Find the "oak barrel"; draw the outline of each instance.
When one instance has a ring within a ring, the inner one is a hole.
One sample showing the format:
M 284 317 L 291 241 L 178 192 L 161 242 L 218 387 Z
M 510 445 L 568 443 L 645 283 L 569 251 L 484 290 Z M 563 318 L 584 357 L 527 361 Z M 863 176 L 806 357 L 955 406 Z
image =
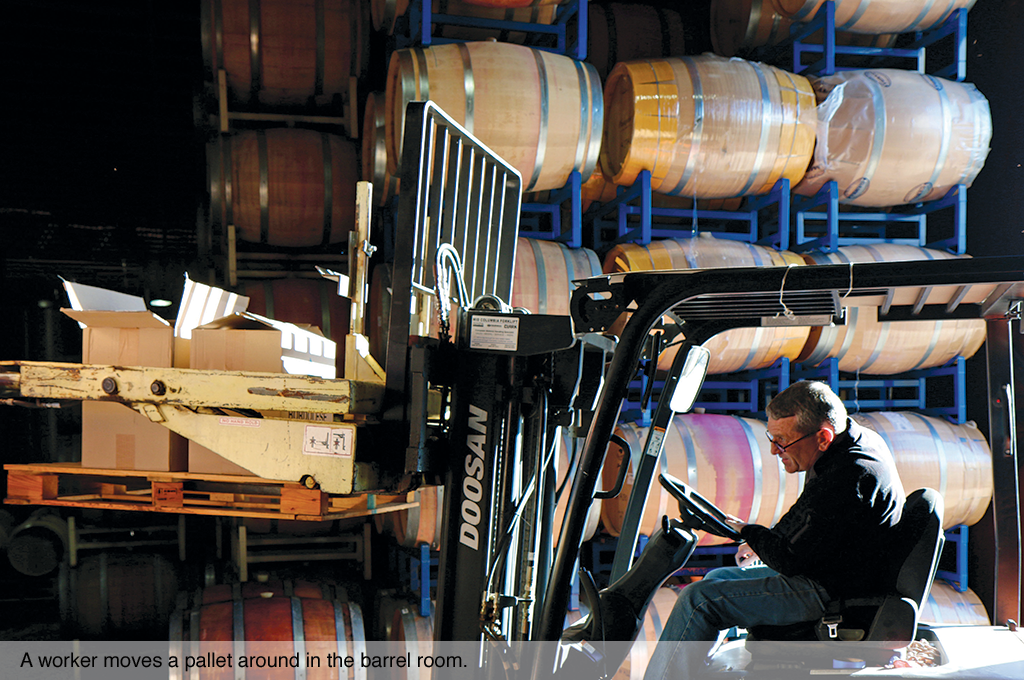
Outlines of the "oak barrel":
M 58 568 L 64 560 L 68 547 L 68 525 L 64 518 L 48 509 L 42 509 L 34 512 L 25 520 L 10 531 L 7 544 L 7 556 L 12 567 L 20 573 L 29 576 L 44 576 L 51 573 Z
M 725 56 L 745 55 L 762 46 L 775 46 L 789 38 L 794 20 L 779 13 L 773 5 L 773 0 L 712 0 L 710 10 L 711 39 L 716 53 Z M 840 45 L 854 45 L 866 47 L 891 47 L 895 42 L 896 36 L 892 34 L 870 35 L 840 31 L 836 31 L 836 43 Z M 823 32 L 819 30 L 804 40 L 809 43 L 821 43 Z
M 816 365 L 830 358 L 837 358 L 840 371 L 870 374 L 895 374 L 917 369 L 943 366 L 959 355 L 968 358 L 974 355 L 983 344 L 986 336 L 986 325 L 983 319 L 943 319 L 931 321 L 877 321 L 877 307 L 851 307 L 847 308 L 845 325 L 811 328 L 806 345 L 799 355 L 798 360 L 809 365 Z M 833 253 L 809 253 L 804 256 L 808 264 L 826 264 L 867 262 L 953 259 L 959 257 L 942 251 L 901 244 L 877 244 L 864 246 L 843 246 Z
M 641 170 L 651 171 L 651 187 L 657 192 L 699 198 L 726 198 L 767 193 L 782 177 L 794 184 L 802 178 L 814 150 L 816 119 L 813 94 L 808 79 L 764 64 L 709 55 L 632 61 L 617 64 L 605 82 L 605 123 L 601 154 L 602 165 L 616 184 L 632 185 Z
M 379 528 L 393 536 L 398 545 L 409 548 L 424 544 L 430 545 L 432 549 L 437 549 L 440 543 L 443 500 L 443 486 L 425 486 L 407 494 L 407 502 L 416 503 L 412 508 L 383 513 L 377 516 Z
M 590 2 L 588 18 L 588 39 L 587 60 L 595 66 L 599 75 L 604 80 L 618 62 L 646 58 L 685 55 L 684 21 L 679 11 L 668 6 L 655 6 L 644 4 L 629 4 L 622 2 Z
M 771 453 L 764 422 L 728 415 L 690 413 L 675 416 L 665 436 L 662 455 L 663 469 L 688 484 L 724 511 L 746 521 L 771 527 L 796 500 L 803 486 L 803 473 L 788 475 L 778 458 Z M 624 455 L 630 456 L 631 466 L 621 493 L 616 498 L 603 500 L 601 517 L 604 530 L 615 537 L 620 534 L 636 468 L 649 429 L 631 423 L 619 424 L 616 432 L 630 445 L 627 452 L 613 442 L 609 447 L 602 474 L 604 488 L 611 488 Z M 678 516 L 678 502 L 659 484 L 656 474 L 652 481 L 645 510 L 640 525 L 640 533 L 649 536 L 659 527 L 661 515 Z M 705 533 L 700 536 L 700 545 L 722 544 L 728 540 Z
M 536 24 L 549 25 L 555 21 L 557 7 L 552 4 L 540 4 L 528 7 L 485 7 L 461 0 L 432 0 L 431 6 L 433 14 L 503 21 L 511 21 Z M 531 35 L 523 31 L 511 31 L 502 29 L 464 26 L 447 24 L 432 26 L 431 35 L 442 38 L 466 41 L 495 39 L 505 42 L 522 43 Z M 397 19 L 408 14 L 410 0 L 370 0 L 370 12 L 375 30 L 390 34 L 395 32 Z
M 958 592 L 952 585 L 940 580 L 934 580 L 929 596 L 921 609 L 919 619 L 921 623 L 936 624 L 955 624 L 989 626 L 991 622 L 984 605 L 973 591 L 969 589 L 963 592 Z
M 349 330 L 351 300 L 337 295 L 337 286 L 335 282 L 322 279 L 296 278 L 279 278 L 245 283 L 244 294 L 250 298 L 248 311 L 274 319 L 294 324 L 316 326 L 326 338 L 336 341 L 340 368 L 345 346 L 345 338 Z
M 681 588 L 670 586 L 658 588 L 644 614 L 644 623 L 625 660 L 614 676 L 615 680 L 642 680 L 644 676 L 652 654 L 679 595 Z
M 839 30 L 870 34 L 887 33 L 901 33 L 915 31 L 927 31 L 937 26 L 955 11 L 961 8 L 970 9 L 976 0 L 950 0 L 939 2 L 932 0 L 835 0 L 835 28 Z M 779 12 L 795 21 L 810 22 L 826 0 L 771 0 Z
M 371 92 L 367 97 L 364 111 L 361 154 L 362 172 L 362 179 L 373 184 L 373 200 L 378 205 L 386 205 L 398 194 L 400 184 L 398 175 L 389 172 L 387 161 L 387 147 L 385 141 L 385 110 L 386 98 L 384 92 Z
M 560 55 L 516 45 L 493 42 L 474 42 L 398 50 L 392 54 L 387 73 L 385 130 L 390 171 L 396 172 L 401 154 L 406 106 L 411 101 L 432 100 L 445 112 L 521 173 L 524 192 L 562 188 L 574 169 L 587 179 L 596 165 L 601 143 L 603 108 L 600 79 L 592 65 Z
M 601 264 L 595 252 L 585 248 L 569 248 L 558 242 L 519 237 L 517 243 L 513 286 L 510 304 L 514 307 L 524 307 L 533 313 L 568 316 L 570 312 L 570 299 L 575 286 L 572 281 L 601 275 Z
M 676 269 L 799 265 L 804 262 L 798 254 L 727 239 L 719 239 L 707 232 L 696 238 L 656 240 L 644 246 L 628 243 L 616 245 L 607 253 L 604 263 L 604 273 Z M 724 373 L 768 367 L 783 356 L 794 360 L 806 345 L 809 329 L 805 326 L 781 326 L 776 327 L 737 328 L 715 336 L 703 344 L 712 352 L 709 373 Z M 658 366 L 663 370 L 668 370 L 675 353 L 674 348 L 663 353 Z
M 324 246 L 345 241 L 354 224 L 355 190 L 359 169 L 355 144 L 340 136 L 300 129 L 275 128 L 255 131 L 243 131 L 221 136 L 207 147 L 208 182 L 211 227 L 214 233 L 223 233 L 228 225 L 235 225 L 239 240 L 273 246 L 292 247 Z
M 984 437 L 974 422 L 955 424 L 942 419 L 907 411 L 858 413 L 851 416 L 859 423 L 879 433 L 892 451 L 904 488 L 908 491 L 925 487 L 937 490 L 944 499 L 944 529 L 961 524 L 974 525 L 983 517 L 993 497 L 994 487 L 991 451 Z
M 333 107 L 342 97 L 347 98 L 350 76 L 361 77 L 369 62 L 369 9 L 363 0 L 321 0 L 315 3 L 292 0 L 204 0 L 202 10 L 202 44 L 207 78 L 215 82 L 217 71 L 225 70 L 230 103 L 247 107 L 322 107 Z
M 241 671 L 230 668 L 200 668 L 192 670 L 192 680 L 227 679 L 238 677 L 235 672 L 247 672 L 246 677 L 258 677 L 262 680 L 293 679 L 296 674 L 295 666 L 288 666 L 288 659 L 297 654 L 301 660 L 306 655 L 326 658 L 328 654 L 357 657 L 365 648 L 366 638 L 361 608 L 357 604 L 321 597 L 317 591 L 313 597 L 283 594 L 279 591 L 265 589 L 252 597 L 240 596 L 236 595 L 230 599 L 200 603 L 194 610 L 177 610 L 171 618 L 170 635 L 173 650 L 178 642 L 187 645 L 187 654 L 198 657 L 211 654 L 243 656 L 263 661 L 263 666 Z M 325 666 L 303 668 L 308 680 L 336 680 L 340 671 Z M 366 678 L 366 672 L 358 666 L 341 671 L 341 679 Z
M 118 639 L 159 639 L 153 634 L 161 634 L 174 607 L 180 586 L 179 567 L 158 553 L 131 553 L 101 552 L 82 556 L 77 567 L 70 567 L 66 562 L 62 563 L 58 578 L 58 590 L 61 618 L 66 634 L 76 637 Z
M 876 69 L 842 72 L 813 81 L 819 105 L 818 141 L 812 163 L 794 192 L 812 196 L 828 181 L 837 181 L 841 202 L 855 205 L 881 207 L 939 199 L 957 185 L 970 186 L 984 165 L 993 131 L 988 101 L 972 84 L 954 82 L 915 72 L 893 69 Z

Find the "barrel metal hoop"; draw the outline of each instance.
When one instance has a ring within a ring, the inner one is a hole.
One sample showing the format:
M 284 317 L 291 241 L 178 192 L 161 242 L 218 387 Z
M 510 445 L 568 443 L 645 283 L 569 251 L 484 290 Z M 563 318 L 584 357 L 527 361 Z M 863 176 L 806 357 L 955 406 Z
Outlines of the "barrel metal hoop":
M 704 114 L 704 95 L 699 72 L 695 59 L 683 56 L 682 61 L 688 71 L 691 81 L 693 94 L 694 112 L 693 128 L 690 137 L 691 142 L 686 164 L 682 177 L 670 193 L 676 195 L 683 191 L 690 180 L 698 164 L 696 160 L 699 155 L 703 136 Z
M 260 244 L 268 244 L 269 240 L 269 164 L 267 143 L 265 130 L 256 130 L 258 152 L 259 172 L 259 188 L 260 226 Z
M 330 135 L 320 133 L 323 164 L 324 188 L 323 215 L 323 226 L 321 246 L 326 246 L 330 245 L 333 220 L 334 197 L 333 192 L 333 159 Z
M 687 469 L 687 481 L 690 486 L 696 489 L 698 485 L 696 447 L 688 427 L 677 419 L 675 425 L 683 444 L 686 455 Z M 664 455 L 663 458 L 668 458 Z
M 942 119 L 942 134 L 939 151 L 928 186 L 935 187 L 948 159 L 953 133 L 953 113 L 949 98 L 949 92 L 945 86 L 938 90 Z M 922 200 L 926 196 L 920 196 Z
M 466 43 L 457 43 L 457 44 L 463 67 L 463 77 L 465 93 L 465 114 L 464 126 L 468 132 L 474 133 L 475 86 L 475 82 L 470 52 Z
M 540 243 L 535 239 L 530 239 L 529 242 L 534 255 L 538 287 L 538 308 L 535 313 L 544 314 L 549 313 L 547 302 L 548 293 L 546 284 L 547 280 L 546 268 Z
M 926 417 L 920 414 L 912 412 L 907 412 L 905 416 L 915 416 L 926 426 L 930 433 L 935 444 L 939 466 L 940 478 L 940 482 L 938 492 L 944 499 L 947 492 L 948 481 L 947 456 L 943 442 L 939 434 L 930 420 Z
M 580 96 L 580 116 L 576 151 L 572 168 L 581 170 L 590 141 L 590 129 L 587 123 L 591 110 L 588 98 L 590 89 L 586 71 L 583 62 L 572 60 L 575 68 Z
M 861 179 L 867 179 L 869 184 L 878 168 L 883 150 L 888 129 L 887 125 L 885 99 L 879 84 L 871 78 L 866 78 L 865 81 L 871 93 L 874 112 L 874 132 L 871 152 Z
M 316 39 L 315 78 L 314 95 L 324 95 L 326 51 L 325 0 L 315 0 L 314 4 Z M 355 23 L 354 17 L 350 24 L 354 27 Z M 358 44 L 353 40 L 352 45 Z M 359 10 L 355 9 L 352 11 L 356 12 Z
M 245 646 L 244 600 L 238 598 L 232 599 L 232 614 L 233 628 L 232 632 L 233 646 L 232 644 L 235 659 L 241 659 L 245 654 Z M 238 662 L 236 661 L 234 674 L 235 680 L 245 680 L 245 668 L 240 667 Z
M 757 152 L 745 185 L 738 193 L 743 196 L 750 191 L 761 171 L 763 165 L 771 130 L 771 96 L 766 75 L 758 62 L 748 62 L 753 69 L 757 78 L 761 93 L 761 127 Z
M 110 622 L 111 608 L 109 586 L 109 580 L 107 553 L 102 551 L 99 556 L 99 594 L 101 614 L 101 625 L 100 630 L 104 631 L 109 630 Z
M 974 128 L 975 132 L 971 164 L 964 174 L 959 183 L 966 184 L 972 183 L 982 169 L 989 150 L 989 142 L 992 136 L 992 119 L 989 101 L 977 90 L 975 85 L 967 83 L 961 83 L 967 90 L 972 102 L 972 107 L 983 107 L 984 111 L 976 111 L 974 118 L 975 123 Z
M 547 142 L 549 121 L 549 96 L 546 67 L 544 61 L 544 53 L 539 50 L 533 50 L 532 53 L 536 62 L 540 95 L 540 122 L 534 167 L 529 185 L 523 188 L 524 191 L 532 191 L 539 178 L 544 162 Z
M 354 658 L 361 658 L 366 652 L 365 626 L 361 610 L 358 604 L 352 603 L 348 603 L 344 605 L 348 610 L 350 621 L 350 629 L 352 644 L 352 654 Z M 355 680 L 366 680 L 367 675 L 367 671 L 361 667 L 355 671 Z
M 924 30 L 920 25 L 925 19 L 927 15 L 932 9 L 935 3 L 935 0 L 928 0 L 922 7 L 917 17 L 912 21 L 910 25 L 901 28 L 898 32 L 904 32 Z M 938 23 L 941 23 L 951 12 L 955 4 L 954 0 L 949 0 L 948 9 L 940 18 Z
M 740 424 L 748 441 L 753 473 L 754 484 L 748 523 L 755 523 L 760 513 L 763 495 L 762 483 L 764 479 L 764 475 L 761 457 L 761 449 L 756 437 L 751 423 L 740 417 L 736 417 Z
M 295 680 L 306 680 L 307 675 L 305 661 L 306 655 L 304 631 L 303 611 L 301 598 L 293 596 L 291 598 L 291 612 L 293 641 L 295 653 L 299 660 L 294 673 Z
M 262 87 L 263 76 L 261 43 L 261 0 L 249 0 L 249 36 L 250 58 L 250 102 L 255 104 L 258 99 L 258 94 Z

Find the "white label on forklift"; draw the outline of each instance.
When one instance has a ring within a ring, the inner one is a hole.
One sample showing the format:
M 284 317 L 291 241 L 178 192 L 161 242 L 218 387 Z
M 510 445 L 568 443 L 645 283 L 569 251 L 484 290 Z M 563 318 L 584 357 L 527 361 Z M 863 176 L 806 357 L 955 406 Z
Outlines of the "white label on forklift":
M 303 448 L 303 453 L 307 455 L 330 456 L 350 458 L 353 454 L 355 431 L 353 427 L 332 427 L 312 425 L 305 425 Z
M 520 319 L 515 316 L 492 316 L 474 315 L 471 322 L 470 335 L 470 349 L 476 349 L 506 351 L 514 351 L 518 350 L 519 325 Z
M 233 417 L 220 417 L 218 421 L 220 425 L 243 427 L 253 427 L 258 428 L 262 424 L 260 419 Z

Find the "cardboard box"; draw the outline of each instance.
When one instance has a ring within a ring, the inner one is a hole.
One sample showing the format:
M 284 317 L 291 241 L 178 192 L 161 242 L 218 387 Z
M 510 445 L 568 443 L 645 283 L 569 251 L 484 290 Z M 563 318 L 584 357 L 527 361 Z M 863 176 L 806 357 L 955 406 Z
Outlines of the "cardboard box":
M 280 331 L 240 314 L 235 314 L 190 330 L 190 367 L 198 369 L 234 370 L 283 373 Z M 201 445 L 189 440 L 188 447 L 188 468 L 189 472 L 224 474 L 253 475 L 247 470 Z
M 83 329 L 83 364 L 170 367 L 173 362 L 174 340 L 171 324 L 145 309 L 143 299 L 107 291 L 111 295 L 105 299 L 103 289 L 64 282 L 73 306 L 105 306 L 120 308 L 116 311 L 101 309 L 62 309 L 63 313 L 79 322 Z M 187 448 L 185 439 L 122 404 L 86 400 L 82 405 L 82 467 L 131 469 L 161 471 L 182 471 L 187 467 Z
M 318 329 L 281 322 L 246 312 L 224 317 L 191 329 L 190 352 L 190 367 L 196 369 L 311 374 L 334 378 L 336 344 L 324 338 Z M 189 441 L 189 472 L 252 475 L 249 471 L 217 454 L 205 447 Z

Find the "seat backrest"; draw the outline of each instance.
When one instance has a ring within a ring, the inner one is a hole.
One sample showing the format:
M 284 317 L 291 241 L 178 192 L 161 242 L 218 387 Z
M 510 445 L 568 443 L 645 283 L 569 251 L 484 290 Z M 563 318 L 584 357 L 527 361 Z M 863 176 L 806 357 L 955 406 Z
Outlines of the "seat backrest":
M 910 551 L 899 570 L 896 582 L 896 589 L 899 594 L 913 600 L 920 607 L 927 597 L 937 569 L 939 558 L 944 541 L 943 526 L 943 499 L 937 491 L 925 488 L 916 490 L 908 496 L 899 527 L 900 539 L 911 545 Z
M 944 541 L 943 526 L 943 499 L 939 493 L 931 489 L 918 489 L 908 496 L 897 531 L 897 550 L 906 550 L 904 559 L 895 561 L 895 593 L 887 598 L 874 617 L 865 640 L 912 640 L 916 632 L 918 614 L 929 593 L 936 572 Z

